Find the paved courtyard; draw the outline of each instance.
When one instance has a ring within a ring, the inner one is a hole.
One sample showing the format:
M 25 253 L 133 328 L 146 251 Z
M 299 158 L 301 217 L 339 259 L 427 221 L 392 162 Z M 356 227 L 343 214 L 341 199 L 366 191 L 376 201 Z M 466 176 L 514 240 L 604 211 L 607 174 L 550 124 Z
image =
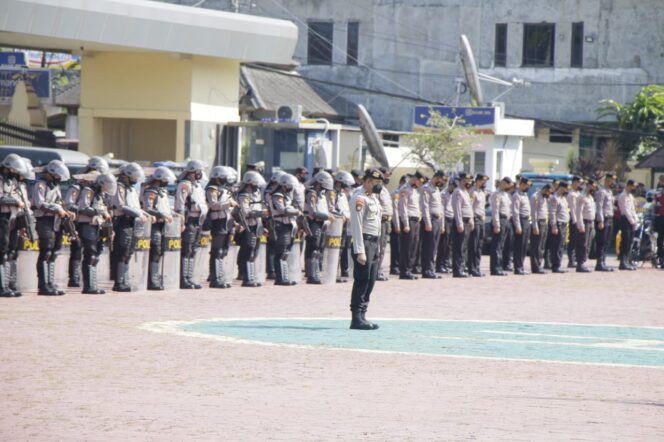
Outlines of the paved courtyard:
M 36 440 L 321 440 L 415 441 L 428 440 L 664 440 L 664 352 L 659 353 L 660 368 L 616 364 L 608 365 L 459 357 L 427 353 L 353 351 L 328 345 L 260 345 L 243 340 L 211 339 L 191 333 L 155 332 L 155 322 L 260 318 L 273 329 L 261 332 L 260 339 L 279 338 L 280 328 L 270 317 L 298 321 L 348 318 L 350 283 L 327 287 L 299 285 L 293 288 L 273 287 L 157 293 L 110 294 L 93 298 L 76 293 L 54 298 L 26 294 L 21 298 L 0 300 L 1 357 L 0 439 L 9 441 Z M 664 327 L 664 272 L 647 268 L 637 272 L 517 276 L 498 278 L 397 281 L 377 283 L 369 318 L 481 321 Z M 378 332 L 334 331 L 340 341 L 350 339 L 360 347 L 393 345 L 396 323 L 407 335 L 408 323 L 390 320 Z M 289 335 L 298 340 L 318 330 L 304 327 Z

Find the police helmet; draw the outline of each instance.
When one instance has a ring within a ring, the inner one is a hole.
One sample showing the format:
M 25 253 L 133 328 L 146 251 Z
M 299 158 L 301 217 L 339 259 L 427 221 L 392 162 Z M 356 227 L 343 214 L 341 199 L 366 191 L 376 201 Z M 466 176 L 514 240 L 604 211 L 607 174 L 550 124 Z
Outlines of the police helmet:
M 101 173 L 108 173 L 110 169 L 107 161 L 103 158 L 99 156 L 91 156 L 88 161 L 88 169 L 97 171 Z
M 237 180 L 237 175 L 236 171 L 232 168 L 228 166 L 215 166 L 211 172 L 210 178 L 213 179 L 217 178 L 218 179 L 223 179 L 229 184 L 234 184 Z
M 276 170 L 272 175 L 270 179 L 270 182 L 277 183 L 279 183 L 280 178 L 287 173 L 282 170 Z
M 292 175 L 287 173 L 283 173 L 279 178 L 278 184 L 289 190 L 292 189 L 299 184 L 299 182 L 296 177 Z
M 314 183 L 319 183 L 323 189 L 328 190 L 332 190 L 333 188 L 333 180 L 331 176 L 328 172 L 323 171 L 319 171 L 313 178 Z
M 151 180 L 157 180 L 171 185 L 175 183 L 176 179 L 174 172 L 169 168 L 164 166 L 160 166 L 156 168 L 151 176 Z
M 20 159 L 24 162 L 26 168 L 25 172 L 21 174 L 21 177 L 25 180 L 35 180 L 35 173 L 34 168 L 30 159 L 24 157 Z
M 245 172 L 244 177 L 243 175 L 242 183 L 246 185 L 252 185 L 262 189 L 266 184 L 265 180 L 261 174 L 255 171 L 250 170 L 250 171 Z
M 68 169 L 61 160 L 51 160 L 47 165 L 45 169 L 46 171 L 60 181 L 66 181 L 70 179 L 70 173 Z
M 345 171 L 339 171 L 335 176 L 335 181 L 341 182 L 344 186 L 351 187 L 355 184 L 355 181 L 353 177 L 349 172 Z
M 208 167 L 206 163 L 200 160 L 191 160 L 186 164 L 185 168 L 185 172 L 189 172 L 187 173 L 194 172 L 204 172 L 207 167 Z
M 117 181 L 115 177 L 109 173 L 103 173 L 98 176 L 96 180 L 96 184 L 100 187 L 103 192 L 109 195 L 115 195 L 117 191 Z
M 2 165 L 12 173 L 23 176 L 23 174 L 27 173 L 27 168 L 22 158 L 18 155 L 14 153 L 11 153 L 6 156 L 2 162 Z
M 137 163 L 133 162 L 131 163 L 127 163 L 123 165 L 120 169 L 121 174 L 125 176 L 133 183 L 140 183 L 144 181 L 145 179 L 144 169 Z

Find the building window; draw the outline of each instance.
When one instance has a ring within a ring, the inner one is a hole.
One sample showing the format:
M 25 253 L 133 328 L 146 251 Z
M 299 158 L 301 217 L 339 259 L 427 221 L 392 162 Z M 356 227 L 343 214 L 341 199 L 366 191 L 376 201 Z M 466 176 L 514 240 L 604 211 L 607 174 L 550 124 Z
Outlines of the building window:
M 348 23 L 347 42 L 347 65 L 357 65 L 358 63 L 359 34 L 359 22 L 356 21 Z
M 485 152 L 474 152 L 473 165 L 473 173 L 476 174 L 480 173 L 482 174 L 486 174 L 485 170 L 486 154 Z
M 507 24 L 496 24 L 495 33 L 495 46 L 494 65 L 497 67 L 506 67 L 507 49 Z
M 579 68 L 583 67 L 583 55 L 584 33 L 584 23 L 582 22 L 572 23 L 571 62 L 571 67 L 575 67 Z
M 333 22 L 310 22 L 308 26 L 308 49 L 307 56 L 308 64 L 315 65 L 332 65 Z
M 523 57 L 523 61 L 522 65 L 526 67 L 553 67 L 554 63 L 554 57 L 555 25 L 546 23 L 542 24 L 524 24 Z
M 567 131 L 554 129 L 550 129 L 549 134 L 549 143 L 560 143 L 571 144 L 573 140 L 573 134 L 571 131 Z

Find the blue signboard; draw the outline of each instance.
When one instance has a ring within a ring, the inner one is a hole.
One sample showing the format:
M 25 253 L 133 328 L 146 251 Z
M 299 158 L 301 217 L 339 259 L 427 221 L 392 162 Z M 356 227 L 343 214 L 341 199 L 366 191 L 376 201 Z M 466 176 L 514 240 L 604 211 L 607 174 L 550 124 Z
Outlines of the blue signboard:
M 20 79 L 25 78 L 31 84 L 35 91 L 37 96 L 42 99 L 46 99 L 50 98 L 51 94 L 50 70 L 46 69 L 20 69 L 4 67 L 0 69 L 0 99 L 7 99 L 12 97 L 14 93 L 16 85 Z
M 26 60 L 25 53 L 21 52 L 0 52 L 0 65 L 21 66 L 26 66 Z
M 426 106 L 416 106 L 414 116 L 414 126 L 427 126 L 429 121 L 430 108 L 439 113 L 443 116 L 452 119 L 457 118 L 462 118 L 464 126 L 493 126 L 495 123 L 495 108 L 491 107 L 472 107 Z

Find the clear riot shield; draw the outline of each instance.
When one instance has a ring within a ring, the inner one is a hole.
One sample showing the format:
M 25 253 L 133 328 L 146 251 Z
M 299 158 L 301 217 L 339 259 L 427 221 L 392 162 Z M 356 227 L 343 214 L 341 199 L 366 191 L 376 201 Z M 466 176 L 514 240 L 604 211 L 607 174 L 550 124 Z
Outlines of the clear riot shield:
M 196 248 L 195 252 L 194 263 L 193 281 L 204 286 L 206 281 L 208 281 L 209 273 L 209 263 L 211 244 L 211 236 L 209 231 L 201 232 L 201 233 L 195 247 Z
M 22 239 L 17 262 L 17 289 L 21 292 L 38 292 L 37 263 L 39 252 L 38 240 L 32 241 L 26 238 Z
M 110 272 L 111 250 L 112 238 L 109 231 L 109 236 L 105 236 L 105 232 L 103 228 L 100 234 L 103 245 L 102 251 L 99 257 L 99 261 L 97 265 L 97 278 L 98 284 L 105 284 L 110 282 Z
M 302 276 L 302 270 L 301 243 L 301 239 L 296 237 L 290 249 L 288 256 L 288 268 L 289 272 L 288 279 L 297 283 L 301 282 Z
M 341 242 L 341 238 L 343 227 L 343 220 L 340 218 L 335 218 L 327 227 L 326 231 L 325 246 L 323 253 L 321 279 L 322 284 L 332 284 L 336 283 L 339 261 Z
M 61 289 L 66 290 L 68 284 L 69 274 L 69 262 L 71 241 L 67 234 L 63 234 L 61 247 L 57 254 L 55 270 L 55 285 Z
M 151 229 L 151 220 L 144 221 L 138 218 L 134 221 L 134 252 L 131 257 L 128 264 L 129 274 L 128 282 L 132 291 L 145 291 L 147 288 L 147 283 L 149 260 L 150 239 Z
M 258 239 L 259 243 L 254 262 L 255 262 L 256 276 L 256 282 L 264 284 L 266 280 L 266 269 L 267 237 L 264 235 L 260 235 Z
M 223 281 L 228 284 L 232 284 L 237 274 L 237 265 L 236 263 L 239 250 L 239 246 L 234 243 L 236 242 L 232 241 L 227 254 L 223 261 L 224 276 Z
M 160 271 L 162 276 L 163 284 L 165 290 L 179 290 L 181 265 L 180 261 L 181 253 L 181 234 L 182 218 L 178 216 L 174 216 L 172 222 L 164 224 L 162 239 L 163 258 L 160 264 Z

